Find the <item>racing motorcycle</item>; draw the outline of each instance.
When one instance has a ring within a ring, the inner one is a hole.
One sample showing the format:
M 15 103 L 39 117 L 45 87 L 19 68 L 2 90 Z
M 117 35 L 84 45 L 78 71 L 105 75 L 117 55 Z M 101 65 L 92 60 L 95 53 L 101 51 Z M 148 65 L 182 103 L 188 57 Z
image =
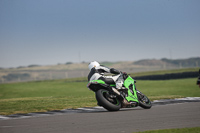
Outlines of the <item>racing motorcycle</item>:
M 102 106 L 109 111 L 117 111 L 121 108 L 130 108 L 139 106 L 145 109 L 150 109 L 152 105 L 151 102 L 147 96 L 146 96 L 138 90 L 136 88 L 136 84 L 135 86 L 136 81 L 131 77 L 128 75 L 127 75 L 124 81 L 123 86 L 127 89 L 122 89 L 117 92 L 119 93 L 120 91 L 120 95 L 124 96 L 123 97 L 119 96 L 116 92 L 114 88 L 114 91 L 113 88 L 117 85 L 113 84 L 110 84 L 106 83 L 102 80 L 93 80 L 88 82 L 87 87 L 94 92 L 95 92 L 96 98 L 97 101 L 99 106 Z M 127 104 L 123 101 L 125 101 L 130 104 Z

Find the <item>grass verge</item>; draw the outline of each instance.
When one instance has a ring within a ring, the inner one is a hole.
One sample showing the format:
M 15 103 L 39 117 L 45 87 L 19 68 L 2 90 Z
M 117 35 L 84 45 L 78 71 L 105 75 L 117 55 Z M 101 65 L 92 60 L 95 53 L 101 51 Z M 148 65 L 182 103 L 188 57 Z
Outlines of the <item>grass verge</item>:
M 136 132 L 139 133 L 200 133 L 200 127 L 196 127 L 192 128 L 185 128 L 171 129 L 158 130 L 154 130 L 141 132 Z
M 66 80 L 54 80 L 52 81 L 28 82 L 22 83 L 18 83 L 0 84 L 0 115 L 7 115 L 19 113 L 39 112 L 43 112 L 53 110 L 59 110 L 69 108 L 87 107 L 91 107 L 96 106 L 96 101 L 94 92 L 88 90 L 86 86 L 88 82 L 70 82 Z M 200 97 L 200 90 L 196 84 L 196 78 L 188 78 L 190 79 L 166 80 L 162 81 L 160 80 L 154 81 L 142 80 L 138 80 L 136 84 L 138 90 L 139 90 L 148 96 L 151 100 L 166 99 L 170 99 L 184 97 Z

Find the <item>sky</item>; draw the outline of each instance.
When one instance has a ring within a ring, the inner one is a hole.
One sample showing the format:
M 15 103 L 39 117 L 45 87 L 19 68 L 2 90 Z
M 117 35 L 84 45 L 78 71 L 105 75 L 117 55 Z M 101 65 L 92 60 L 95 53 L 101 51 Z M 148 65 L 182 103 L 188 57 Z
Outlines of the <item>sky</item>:
M 89 62 L 94 60 L 99 61 L 136 61 L 142 59 L 159 59 L 163 58 L 176 59 L 181 59 L 195 57 L 200 57 L 200 0 L 0 0 L 0 67 L 6 68 L 13 67 L 33 65 L 48 65 L 63 64 L 67 62 Z

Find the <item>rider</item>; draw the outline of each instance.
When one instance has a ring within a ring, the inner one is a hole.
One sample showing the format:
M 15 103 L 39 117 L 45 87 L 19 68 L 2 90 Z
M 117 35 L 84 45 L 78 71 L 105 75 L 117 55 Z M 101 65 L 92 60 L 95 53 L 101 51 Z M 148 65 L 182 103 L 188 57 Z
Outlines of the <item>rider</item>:
M 112 84 L 110 83 L 116 83 L 116 88 L 118 89 L 122 89 L 123 82 L 123 78 L 120 73 L 121 72 L 113 68 L 111 68 L 111 69 L 102 65 L 100 65 L 97 61 L 94 61 L 90 62 L 88 66 L 90 71 L 89 75 L 88 76 L 88 81 L 101 79 L 102 80 L 106 83 Z M 104 76 L 105 73 L 118 74 L 114 76 Z
M 109 68 L 99 64 L 97 61 L 93 61 L 89 63 L 88 67 L 90 71 L 89 75 L 88 76 L 88 81 L 101 79 L 102 80 L 106 83 L 110 84 L 114 84 L 114 83 L 116 84 L 116 88 L 112 87 L 112 89 L 117 95 L 122 97 L 124 100 L 124 104 L 127 104 L 127 102 L 124 97 L 118 90 L 123 89 L 128 90 L 123 86 L 124 80 L 125 79 L 127 78 L 127 75 L 124 71 L 121 75 L 121 72 L 113 68 Z M 117 74 L 113 76 L 104 76 L 105 72 L 106 73 Z
M 200 89 L 200 68 L 199 70 L 199 76 L 197 82 L 197 86 L 198 84 Z

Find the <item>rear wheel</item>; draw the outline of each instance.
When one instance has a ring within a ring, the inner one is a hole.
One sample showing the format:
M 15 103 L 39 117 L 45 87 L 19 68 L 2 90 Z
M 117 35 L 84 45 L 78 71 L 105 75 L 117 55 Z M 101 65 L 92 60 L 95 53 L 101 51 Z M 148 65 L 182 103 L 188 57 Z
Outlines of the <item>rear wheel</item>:
M 143 94 L 139 91 L 137 89 L 137 94 L 139 102 L 139 106 L 140 106 L 145 109 L 150 109 L 152 106 L 151 102 L 148 97 Z
M 116 96 L 111 95 L 108 90 L 102 89 L 101 89 L 97 91 L 96 94 L 96 98 L 98 102 L 98 104 L 102 106 L 109 111 L 118 111 L 121 107 L 121 103 L 116 97 Z

